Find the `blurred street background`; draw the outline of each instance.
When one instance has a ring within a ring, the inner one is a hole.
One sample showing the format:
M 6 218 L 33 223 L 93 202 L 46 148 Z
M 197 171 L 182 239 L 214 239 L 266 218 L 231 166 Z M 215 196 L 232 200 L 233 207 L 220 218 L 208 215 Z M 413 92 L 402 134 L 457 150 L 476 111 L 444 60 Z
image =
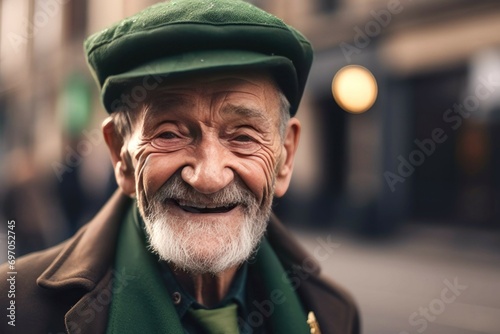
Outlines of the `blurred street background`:
M 463 334 L 500 333 L 500 294 L 498 289 L 500 280 L 500 236 L 482 232 L 430 227 L 421 227 L 410 224 L 404 227 L 397 238 L 392 238 L 383 243 L 357 239 L 333 232 L 295 231 L 306 249 L 312 252 L 317 251 L 320 255 L 319 262 L 325 275 L 332 278 L 353 294 L 361 311 L 363 333 L 376 334 L 414 334 L 421 333 L 444 334 Z M 328 253 L 323 246 L 329 241 L 337 246 Z
M 315 58 L 304 99 L 297 115 L 304 127 L 290 191 L 275 203 L 275 211 L 308 250 L 325 255 L 318 259 L 326 273 L 353 294 L 362 311 L 363 333 L 386 334 L 435 333 L 439 334 L 500 333 L 500 0 L 255 0 L 249 1 L 279 17 L 302 32 L 313 43 Z M 99 101 L 96 85 L 87 68 L 82 45 L 85 37 L 158 1 L 149 0 L 0 0 L 0 221 L 0 262 L 5 262 L 6 221 L 15 219 L 18 255 L 51 246 L 67 238 L 94 215 L 116 188 L 109 158 L 99 127 L 107 115 Z M 375 104 L 365 112 L 346 112 L 332 96 L 332 80 L 338 71 L 350 65 L 362 66 L 372 73 L 378 84 Z M 200 0 L 200 6 L 208 4 L 210 0 Z

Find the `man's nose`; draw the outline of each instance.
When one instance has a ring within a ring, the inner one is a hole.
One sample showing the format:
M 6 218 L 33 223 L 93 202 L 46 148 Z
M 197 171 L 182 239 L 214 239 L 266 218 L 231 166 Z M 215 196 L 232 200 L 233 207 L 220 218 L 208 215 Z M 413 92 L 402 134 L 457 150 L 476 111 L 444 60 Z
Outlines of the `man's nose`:
M 221 190 L 233 181 L 234 177 L 234 173 L 230 166 L 230 152 L 215 138 L 204 138 L 195 149 L 191 161 L 181 170 L 181 175 L 182 179 L 200 193 L 207 194 L 211 194 Z

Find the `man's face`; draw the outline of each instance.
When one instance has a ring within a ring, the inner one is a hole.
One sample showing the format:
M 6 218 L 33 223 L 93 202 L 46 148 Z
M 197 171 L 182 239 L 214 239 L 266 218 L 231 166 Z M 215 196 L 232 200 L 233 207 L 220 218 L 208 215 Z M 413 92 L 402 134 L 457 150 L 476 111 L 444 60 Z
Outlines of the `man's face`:
M 134 125 L 131 137 L 125 146 L 130 155 L 134 173 L 128 178 L 133 180 L 139 208 L 145 222 L 151 245 L 161 258 L 189 271 L 218 273 L 247 259 L 264 233 L 271 209 L 272 199 L 278 179 L 280 196 L 289 183 L 284 188 L 280 174 L 288 154 L 279 130 L 281 105 L 277 89 L 272 80 L 265 74 L 235 74 L 213 75 L 181 81 L 167 86 L 149 96 L 144 108 Z

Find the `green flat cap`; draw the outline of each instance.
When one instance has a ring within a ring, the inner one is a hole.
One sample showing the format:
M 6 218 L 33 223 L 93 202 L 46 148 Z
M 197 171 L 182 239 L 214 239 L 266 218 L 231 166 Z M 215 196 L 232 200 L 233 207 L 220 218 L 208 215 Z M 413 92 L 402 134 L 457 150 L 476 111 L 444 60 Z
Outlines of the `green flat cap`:
M 291 104 L 291 115 L 296 113 L 305 85 L 312 61 L 312 49 L 308 40 L 297 31 L 276 17 L 248 3 L 238 0 L 176 0 L 169 2 L 162 2 L 149 7 L 135 15 L 121 21 L 111 27 L 89 37 L 84 44 L 88 64 L 101 90 L 102 103 L 110 114 L 123 102 L 125 89 L 137 88 L 134 98 L 138 100 L 143 99 L 155 81 L 160 82 L 164 76 L 171 78 L 196 72 L 237 69 L 266 69 L 273 75 L 277 83 Z

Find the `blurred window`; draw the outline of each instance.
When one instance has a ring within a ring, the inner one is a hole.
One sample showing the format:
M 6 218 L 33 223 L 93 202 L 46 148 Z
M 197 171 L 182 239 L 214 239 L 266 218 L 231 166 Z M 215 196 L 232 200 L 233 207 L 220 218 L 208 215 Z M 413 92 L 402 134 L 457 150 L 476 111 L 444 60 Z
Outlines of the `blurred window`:
M 86 33 L 87 21 L 87 1 L 69 1 L 64 5 L 65 11 L 65 28 L 64 30 L 66 34 L 65 38 L 68 40 L 80 40 L 84 38 Z

